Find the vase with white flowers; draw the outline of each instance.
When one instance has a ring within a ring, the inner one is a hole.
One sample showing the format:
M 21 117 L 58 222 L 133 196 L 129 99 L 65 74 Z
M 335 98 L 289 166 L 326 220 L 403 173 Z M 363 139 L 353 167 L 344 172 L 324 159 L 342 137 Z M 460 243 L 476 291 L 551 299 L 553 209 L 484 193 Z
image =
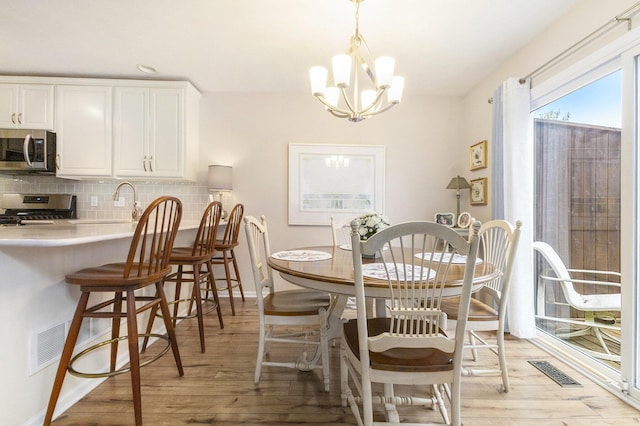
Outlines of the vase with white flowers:
M 355 218 L 359 225 L 358 230 L 360 237 L 360 241 L 365 241 L 372 236 L 381 230 L 391 226 L 387 217 L 377 212 L 366 213 Z

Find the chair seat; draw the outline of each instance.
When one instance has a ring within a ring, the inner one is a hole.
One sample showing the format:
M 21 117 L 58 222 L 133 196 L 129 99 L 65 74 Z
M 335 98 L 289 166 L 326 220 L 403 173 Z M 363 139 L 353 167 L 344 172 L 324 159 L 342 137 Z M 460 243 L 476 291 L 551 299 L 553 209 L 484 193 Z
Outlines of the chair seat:
M 395 348 L 382 352 L 369 352 L 371 368 L 378 370 L 382 370 L 414 373 L 423 372 L 448 371 L 453 370 L 452 358 L 454 353 L 448 353 L 432 348 Z M 359 358 L 359 349 L 357 325 L 357 320 L 353 319 L 344 324 L 344 338 L 351 352 Z M 368 332 L 369 338 L 383 333 L 389 331 L 390 323 L 390 318 L 372 318 L 367 321 Z
M 499 317 L 498 311 L 492 307 L 476 299 L 472 298 L 470 303 L 468 321 L 498 321 Z M 441 303 L 441 309 L 447 314 L 447 318 L 451 320 L 458 320 L 458 308 L 460 304 L 459 296 L 451 298 L 443 299 Z
M 208 253 L 193 255 L 193 247 L 174 247 L 171 252 L 169 262 L 175 264 L 185 262 L 191 264 L 195 262 L 201 261 L 205 261 L 211 258 L 213 254 Z
M 215 243 L 215 247 L 216 251 L 228 250 L 233 249 L 238 246 L 239 246 L 239 242 L 230 242 L 226 243 L 221 240 L 216 240 Z
M 138 264 L 133 264 L 129 278 L 123 278 L 126 265 L 123 261 L 123 263 L 115 263 L 94 267 L 86 268 L 67 275 L 65 279 L 68 284 L 78 284 L 87 287 L 108 287 L 115 286 L 120 288 L 125 287 L 142 287 L 156 282 L 162 279 L 172 271 L 170 266 L 160 270 L 156 273 L 139 277 L 136 272 Z
M 291 290 L 287 291 L 279 291 L 264 297 L 264 311 L 265 315 L 277 315 L 284 316 L 289 315 L 293 316 L 308 315 L 317 315 L 319 309 L 323 308 L 328 310 L 330 305 L 330 296 L 325 293 L 303 290 Z

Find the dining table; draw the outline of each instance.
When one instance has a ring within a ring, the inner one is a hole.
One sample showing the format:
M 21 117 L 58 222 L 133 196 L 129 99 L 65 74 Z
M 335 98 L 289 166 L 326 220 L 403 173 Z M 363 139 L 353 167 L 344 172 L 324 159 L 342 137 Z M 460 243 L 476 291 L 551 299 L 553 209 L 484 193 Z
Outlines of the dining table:
M 352 252 L 349 245 L 335 246 L 330 245 L 296 248 L 282 251 L 271 254 L 267 261 L 269 266 L 285 280 L 301 287 L 331 293 L 333 301 L 328 317 L 330 338 L 335 338 L 341 335 L 342 316 L 349 297 L 355 296 L 355 284 Z M 389 288 L 386 280 L 365 276 L 364 281 L 365 297 L 375 299 L 375 316 L 385 316 L 385 306 L 384 301 L 389 295 Z M 445 297 L 454 297 L 460 295 L 462 287 L 465 267 L 465 262 L 452 262 L 448 273 L 443 295 Z M 499 269 L 488 263 L 478 259 L 476 263 L 472 285 L 472 292 L 476 292 L 486 283 L 497 278 L 501 273 Z M 382 258 L 363 258 L 363 267 L 372 263 L 382 263 L 388 255 L 383 253 Z

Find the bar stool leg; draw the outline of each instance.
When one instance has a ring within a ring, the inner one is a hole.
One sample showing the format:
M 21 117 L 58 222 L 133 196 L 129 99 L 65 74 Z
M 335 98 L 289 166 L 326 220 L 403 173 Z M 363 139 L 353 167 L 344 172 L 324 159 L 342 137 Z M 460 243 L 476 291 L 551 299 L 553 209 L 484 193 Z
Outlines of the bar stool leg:
M 227 251 L 224 249 L 222 255 L 225 272 L 228 290 L 232 312 L 232 315 L 235 316 L 235 308 L 233 294 L 233 288 L 231 280 L 229 265 L 229 259 L 227 255 Z
M 207 279 L 207 283 L 205 295 L 205 300 L 208 296 L 209 289 L 211 289 L 216 307 L 219 322 L 221 329 L 224 329 L 224 325 L 218 293 L 215 288 L 215 279 L 213 273 L 212 261 L 208 261 L 206 264 L 207 271 L 206 273 L 208 277 Z
M 69 333 L 66 340 L 61 356 L 48 405 L 44 420 L 44 426 L 50 425 L 64 380 L 69 362 L 72 356 L 82 323 L 83 315 L 88 303 L 90 292 L 82 292 L 81 296 L 79 301 L 71 323 Z
M 175 361 L 179 372 L 179 376 L 183 376 L 184 374 L 183 368 L 177 342 L 175 331 L 173 327 L 167 301 L 164 290 L 162 281 L 160 281 L 155 283 L 157 292 L 160 298 L 160 307 L 163 319 L 171 345 Z
M 142 425 L 142 419 L 140 377 L 140 369 L 137 325 L 135 297 L 133 290 L 127 290 L 127 294 L 126 298 L 127 304 L 127 328 L 129 355 L 131 380 L 135 419 L 136 425 Z
M 122 307 L 122 301 L 123 299 L 121 291 L 115 292 L 113 310 L 114 314 L 112 317 L 112 330 L 111 335 L 112 341 L 110 345 L 111 349 L 110 356 L 110 372 L 116 371 L 117 357 L 119 341 L 117 340 L 120 335 L 120 330 Z
M 193 287 L 193 295 L 195 295 L 196 303 L 196 314 L 198 323 L 201 351 L 203 353 L 205 353 L 204 326 L 203 315 L 203 309 L 202 305 L 201 292 L 199 291 L 200 283 L 200 274 L 199 276 L 200 269 L 199 265 L 193 265 L 193 280 L 194 278 Z M 189 314 L 190 314 L 191 309 L 190 307 Z
M 242 300 L 244 303 L 245 299 L 245 298 L 240 277 L 239 270 L 234 250 L 232 248 L 231 250 L 231 254 L 237 285 L 240 291 Z

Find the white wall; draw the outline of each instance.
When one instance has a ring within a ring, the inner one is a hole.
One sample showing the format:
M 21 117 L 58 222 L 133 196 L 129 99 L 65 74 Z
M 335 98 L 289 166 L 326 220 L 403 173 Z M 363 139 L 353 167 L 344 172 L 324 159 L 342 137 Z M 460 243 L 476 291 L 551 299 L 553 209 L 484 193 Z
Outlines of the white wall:
M 524 77 L 612 19 L 636 3 L 636 0 L 581 0 L 577 5 L 558 21 L 549 27 L 505 63 L 498 65 L 493 72 L 463 98 L 463 139 L 471 140 L 489 139 L 489 152 L 491 148 L 492 107 L 487 101 L 497 87 L 509 77 Z M 533 87 L 560 70 L 565 68 L 598 49 L 611 40 L 628 31 L 625 23 L 615 27 L 611 27 L 603 37 L 596 41 L 587 44 L 568 59 L 561 62 L 533 79 Z M 490 207 L 479 208 L 478 219 L 485 221 L 491 218 Z M 489 160 L 489 167 L 481 173 L 471 172 L 474 179 L 476 174 L 480 177 L 490 176 L 491 164 Z M 494 194 L 488 194 L 490 199 Z
M 295 247 L 331 244 L 330 226 L 288 226 L 288 143 L 297 143 L 382 145 L 386 146 L 386 171 L 385 212 L 392 223 L 418 219 L 432 220 L 436 211 L 455 211 L 455 192 L 444 188 L 457 173 L 468 177 L 468 156 L 462 134 L 462 104 L 460 98 L 438 97 L 405 97 L 402 103 L 382 115 L 357 123 L 337 118 L 324 111 L 323 106 L 310 95 L 208 93 L 203 96 L 201 104 L 201 168 L 203 175 L 208 164 L 233 165 L 233 200 L 245 204 L 245 214 L 257 216 L 266 215 L 269 226 L 272 250 L 276 251 Z M 246 281 L 245 289 L 252 290 L 251 275 L 243 231 L 239 253 L 242 278 Z M 461 210 L 468 209 L 468 190 L 462 195 Z

